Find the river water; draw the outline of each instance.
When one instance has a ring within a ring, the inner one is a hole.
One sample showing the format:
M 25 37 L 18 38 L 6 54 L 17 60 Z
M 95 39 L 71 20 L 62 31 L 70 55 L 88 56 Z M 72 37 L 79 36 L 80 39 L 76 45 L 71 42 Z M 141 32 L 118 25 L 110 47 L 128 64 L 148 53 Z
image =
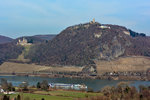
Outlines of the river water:
M 7 79 L 7 81 L 12 83 L 15 86 L 19 86 L 19 83 L 20 85 L 23 81 L 27 81 L 28 82 L 30 86 L 35 85 L 36 87 L 37 82 L 43 82 L 41 81 L 46 80 L 50 83 L 59 83 L 74 84 L 84 84 L 89 87 L 93 89 L 94 91 L 98 91 L 99 90 L 105 86 L 116 86 L 118 82 L 122 82 L 119 80 L 107 80 L 91 79 L 76 79 L 72 78 L 74 79 L 68 78 L 56 78 L 40 77 L 36 77 L 28 76 L 30 77 L 24 76 L 0 76 L 0 79 L 3 78 Z M 135 86 L 138 90 L 139 85 L 150 86 L 150 81 L 128 81 L 126 82 L 130 82 L 131 87 L 132 86 Z

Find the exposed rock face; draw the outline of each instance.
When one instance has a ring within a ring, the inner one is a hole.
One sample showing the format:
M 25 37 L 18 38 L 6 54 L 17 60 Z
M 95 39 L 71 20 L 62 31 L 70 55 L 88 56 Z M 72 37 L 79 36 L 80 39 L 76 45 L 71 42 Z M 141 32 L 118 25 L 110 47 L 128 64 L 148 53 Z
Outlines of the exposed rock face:
M 130 36 L 130 33 L 128 29 L 124 27 L 116 25 L 110 25 L 106 24 L 106 25 L 95 22 L 96 23 L 91 23 L 81 24 L 69 27 L 64 30 L 52 40 L 47 43 L 42 44 L 38 46 L 33 47 L 29 53 L 29 57 L 32 61 L 33 62 L 40 64 L 49 65 L 69 65 L 84 66 L 91 65 L 95 64 L 94 60 L 112 60 L 117 58 L 121 56 L 135 55 L 150 56 L 150 39 L 147 37 L 139 37 L 133 38 L 135 37 Z M 85 70 L 94 71 L 91 69 L 95 67 L 89 67 L 89 66 L 83 70 Z M 138 50 L 141 44 L 142 45 L 141 50 L 141 51 Z M 143 42 L 144 43 L 146 44 L 142 46 Z
M 108 46 L 108 43 L 102 44 L 100 47 L 100 51 L 101 49 L 99 59 L 101 59 L 110 60 L 118 57 L 124 54 L 125 50 L 125 46 L 124 46 L 120 43 L 119 42 L 116 36 L 114 37 L 113 38 L 111 42 L 112 45 Z

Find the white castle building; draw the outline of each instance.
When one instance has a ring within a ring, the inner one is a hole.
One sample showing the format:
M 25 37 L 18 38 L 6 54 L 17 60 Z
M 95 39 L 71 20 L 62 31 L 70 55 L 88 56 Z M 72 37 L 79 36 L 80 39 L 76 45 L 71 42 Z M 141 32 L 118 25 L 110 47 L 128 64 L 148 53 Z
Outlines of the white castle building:
M 22 40 L 20 39 L 18 40 L 17 45 L 22 45 L 23 46 L 28 45 L 32 45 L 32 43 L 28 43 L 27 39 L 23 38 Z

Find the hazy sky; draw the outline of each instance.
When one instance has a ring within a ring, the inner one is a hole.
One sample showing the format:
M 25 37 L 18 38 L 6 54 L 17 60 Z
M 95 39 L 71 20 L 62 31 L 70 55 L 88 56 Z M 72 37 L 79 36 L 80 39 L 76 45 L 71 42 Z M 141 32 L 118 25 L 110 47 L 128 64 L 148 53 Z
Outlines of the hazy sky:
M 0 0 L 0 35 L 3 35 L 15 38 L 21 36 L 29 35 L 42 34 L 57 34 L 59 33 L 68 26 L 87 22 L 95 18 L 98 22 L 106 24 L 116 24 L 125 26 L 137 32 L 143 32 L 148 34 L 146 35 L 150 35 L 150 0 Z

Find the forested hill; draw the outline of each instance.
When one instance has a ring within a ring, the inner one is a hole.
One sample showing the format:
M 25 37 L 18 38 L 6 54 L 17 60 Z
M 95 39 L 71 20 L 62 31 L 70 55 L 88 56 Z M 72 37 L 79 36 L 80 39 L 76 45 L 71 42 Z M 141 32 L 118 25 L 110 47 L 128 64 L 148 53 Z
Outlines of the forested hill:
M 44 43 L 39 45 L 33 46 L 30 50 L 28 57 L 33 62 L 38 64 L 49 65 L 72 65 L 81 66 L 90 64 L 94 64 L 94 60 L 111 60 L 124 56 L 134 56 L 132 55 L 141 56 L 150 56 L 150 39 L 148 36 L 147 38 L 145 34 L 140 34 L 127 29 L 126 27 L 115 25 L 105 24 L 101 24 L 97 22 L 91 22 L 89 23 L 81 24 L 69 27 L 64 30 L 59 34 L 52 40 L 47 43 Z
M 25 49 L 23 47 L 15 44 L 11 42 L 11 43 L 0 44 L 0 64 L 4 62 L 5 61 L 9 60 L 10 59 L 15 59 L 21 54 L 23 49 Z
M 2 36 L 0 36 L 0 64 L 5 61 L 9 60 L 10 59 L 16 59 L 23 51 L 24 47 L 19 45 L 16 45 L 19 39 L 22 40 L 23 40 L 23 38 L 27 39 L 28 43 L 37 44 L 45 43 L 54 38 L 56 36 L 54 35 L 37 35 L 33 36 L 26 36 L 20 37 L 16 39 L 12 39 L 8 37 Z

